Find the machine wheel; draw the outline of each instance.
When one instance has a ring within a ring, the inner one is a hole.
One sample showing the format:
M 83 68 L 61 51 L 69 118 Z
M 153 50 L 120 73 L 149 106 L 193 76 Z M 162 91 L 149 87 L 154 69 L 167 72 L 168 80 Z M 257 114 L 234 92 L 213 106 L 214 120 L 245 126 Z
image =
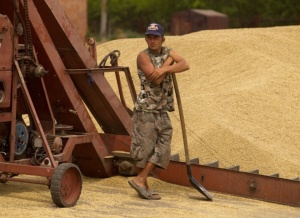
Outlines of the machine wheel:
M 70 207 L 74 206 L 77 202 L 80 196 L 82 188 L 82 178 L 80 170 L 75 164 L 69 163 L 61 163 L 55 170 L 52 177 L 50 187 L 52 199 L 55 204 L 60 207 Z
M 15 155 L 18 156 L 22 155 L 25 151 L 27 148 L 28 143 L 29 135 L 27 128 L 27 127 L 24 122 L 20 121 L 16 122 L 15 145 Z

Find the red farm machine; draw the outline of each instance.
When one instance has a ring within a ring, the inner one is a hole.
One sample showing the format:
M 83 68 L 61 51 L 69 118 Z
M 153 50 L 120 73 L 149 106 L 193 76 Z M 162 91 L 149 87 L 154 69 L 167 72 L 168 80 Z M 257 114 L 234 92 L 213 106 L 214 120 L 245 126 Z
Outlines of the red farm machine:
M 111 177 L 115 171 L 113 162 L 105 158 L 111 153 L 112 149 L 127 150 L 130 142 L 131 118 L 126 107 L 118 98 L 104 77 L 103 71 L 109 72 L 124 71 L 130 83 L 129 87 L 133 87 L 128 68 L 122 67 L 98 68 L 94 57 L 95 45 L 93 40 L 89 40 L 90 50 L 86 47 L 73 28 L 57 1 L 31 0 L 0 0 L 0 7 L 0 170 L 0 182 L 15 181 L 47 184 L 50 188 L 53 201 L 59 206 L 66 207 L 75 205 L 80 195 L 82 186 L 81 173 L 87 176 L 96 177 Z M 45 182 L 37 181 L 32 178 L 18 178 L 21 174 L 46 177 Z M 93 120 L 94 118 L 100 125 L 104 133 L 99 135 Z M 135 97 L 134 87 L 131 91 Z M 114 145 L 119 145 L 118 149 Z
M 110 177 L 117 173 L 132 175 L 134 172 L 128 162 L 132 161 L 128 154 L 131 138 L 131 111 L 127 107 L 123 95 L 119 72 L 124 72 L 133 101 L 137 98 L 128 67 L 118 66 L 116 54 L 110 53 L 111 66 L 98 65 L 95 56 L 95 43 L 93 39 L 88 40 L 89 48 L 84 44 L 71 24 L 57 0 L 0 0 L 0 182 L 4 183 L 9 181 L 33 183 L 47 185 L 50 189 L 53 202 L 60 207 L 67 207 L 74 206 L 80 197 L 82 186 L 82 175 L 100 178 Z M 203 165 L 199 164 L 199 159 L 192 159 L 191 164 L 191 170 L 198 180 L 209 190 L 268 201 L 296 206 L 300 206 L 300 186 L 299 177 L 293 180 L 283 179 L 277 175 L 267 176 L 259 175 L 257 171 L 249 172 L 239 172 L 239 166 L 235 166 L 229 169 L 222 169 L 218 167 L 218 162 Z M 178 155 L 174 155 L 167 170 L 154 169 L 153 175 L 159 179 L 180 185 L 191 186 L 186 175 L 186 164 L 179 161 Z M 104 76 L 104 72 L 115 72 L 119 91 L 119 97 L 114 91 Z M 95 123 L 100 125 L 102 132 L 98 132 Z M 129 169 L 120 171 L 120 164 Z M 35 179 L 43 176 L 45 180 Z

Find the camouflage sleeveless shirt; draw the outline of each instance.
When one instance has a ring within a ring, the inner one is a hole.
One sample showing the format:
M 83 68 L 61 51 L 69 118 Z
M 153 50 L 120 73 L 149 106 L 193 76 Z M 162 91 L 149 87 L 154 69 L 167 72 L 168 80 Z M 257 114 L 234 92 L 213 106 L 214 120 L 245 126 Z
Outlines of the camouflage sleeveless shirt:
M 139 94 L 135 103 L 134 108 L 139 111 L 153 112 L 170 111 L 174 111 L 174 100 L 173 91 L 172 76 L 169 74 L 167 74 L 161 83 L 157 85 L 148 79 L 143 72 L 139 65 L 137 66 L 138 70 L 138 75 L 140 79 L 141 85 L 141 90 Z M 151 50 L 147 49 L 143 50 L 150 56 L 151 61 L 155 68 L 160 68 L 168 57 L 172 48 L 162 47 L 162 51 L 161 54 L 156 54 L 151 52 Z

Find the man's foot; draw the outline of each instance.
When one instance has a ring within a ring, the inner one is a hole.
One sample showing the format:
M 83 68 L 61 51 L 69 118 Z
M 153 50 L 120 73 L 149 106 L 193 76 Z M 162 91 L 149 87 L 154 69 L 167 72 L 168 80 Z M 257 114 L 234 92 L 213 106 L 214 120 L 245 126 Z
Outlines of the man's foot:
M 138 186 L 134 181 L 135 180 L 131 180 L 127 182 L 129 183 L 129 185 L 134 189 L 137 191 L 137 192 L 142 198 L 149 199 L 151 198 L 151 195 L 149 195 L 145 187 Z
M 150 197 L 151 195 L 151 199 L 156 200 L 160 200 L 161 198 L 161 196 L 154 190 L 149 190 L 151 189 L 147 190 L 147 191 L 149 195 Z
M 145 198 L 143 199 L 153 200 L 157 200 L 161 199 L 160 195 L 156 192 L 153 190 L 146 190 L 146 188 L 144 187 L 139 186 L 133 181 L 135 180 L 132 180 L 128 181 L 129 185 L 134 189 L 136 190 L 140 197 Z

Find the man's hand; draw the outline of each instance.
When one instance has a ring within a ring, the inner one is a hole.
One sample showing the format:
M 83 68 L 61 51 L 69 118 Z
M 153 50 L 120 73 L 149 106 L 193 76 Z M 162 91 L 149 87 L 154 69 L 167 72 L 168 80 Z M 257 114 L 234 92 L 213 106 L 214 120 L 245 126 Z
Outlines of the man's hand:
M 150 80 L 157 84 L 161 84 L 160 83 L 163 79 L 165 75 L 164 68 L 155 68 L 153 72 L 150 74 L 148 78 L 150 79 L 148 80 Z
M 159 85 L 162 81 L 167 73 L 177 73 L 185 71 L 189 69 L 189 65 L 187 63 L 184 58 L 183 58 L 179 55 L 173 50 L 171 50 L 170 55 L 166 60 L 164 63 L 161 68 L 155 68 L 151 62 L 151 61 L 148 55 L 144 52 L 140 52 L 137 58 L 137 62 L 140 67 L 143 71 L 146 77 L 151 81 L 157 85 Z M 176 64 L 172 63 L 176 62 Z

